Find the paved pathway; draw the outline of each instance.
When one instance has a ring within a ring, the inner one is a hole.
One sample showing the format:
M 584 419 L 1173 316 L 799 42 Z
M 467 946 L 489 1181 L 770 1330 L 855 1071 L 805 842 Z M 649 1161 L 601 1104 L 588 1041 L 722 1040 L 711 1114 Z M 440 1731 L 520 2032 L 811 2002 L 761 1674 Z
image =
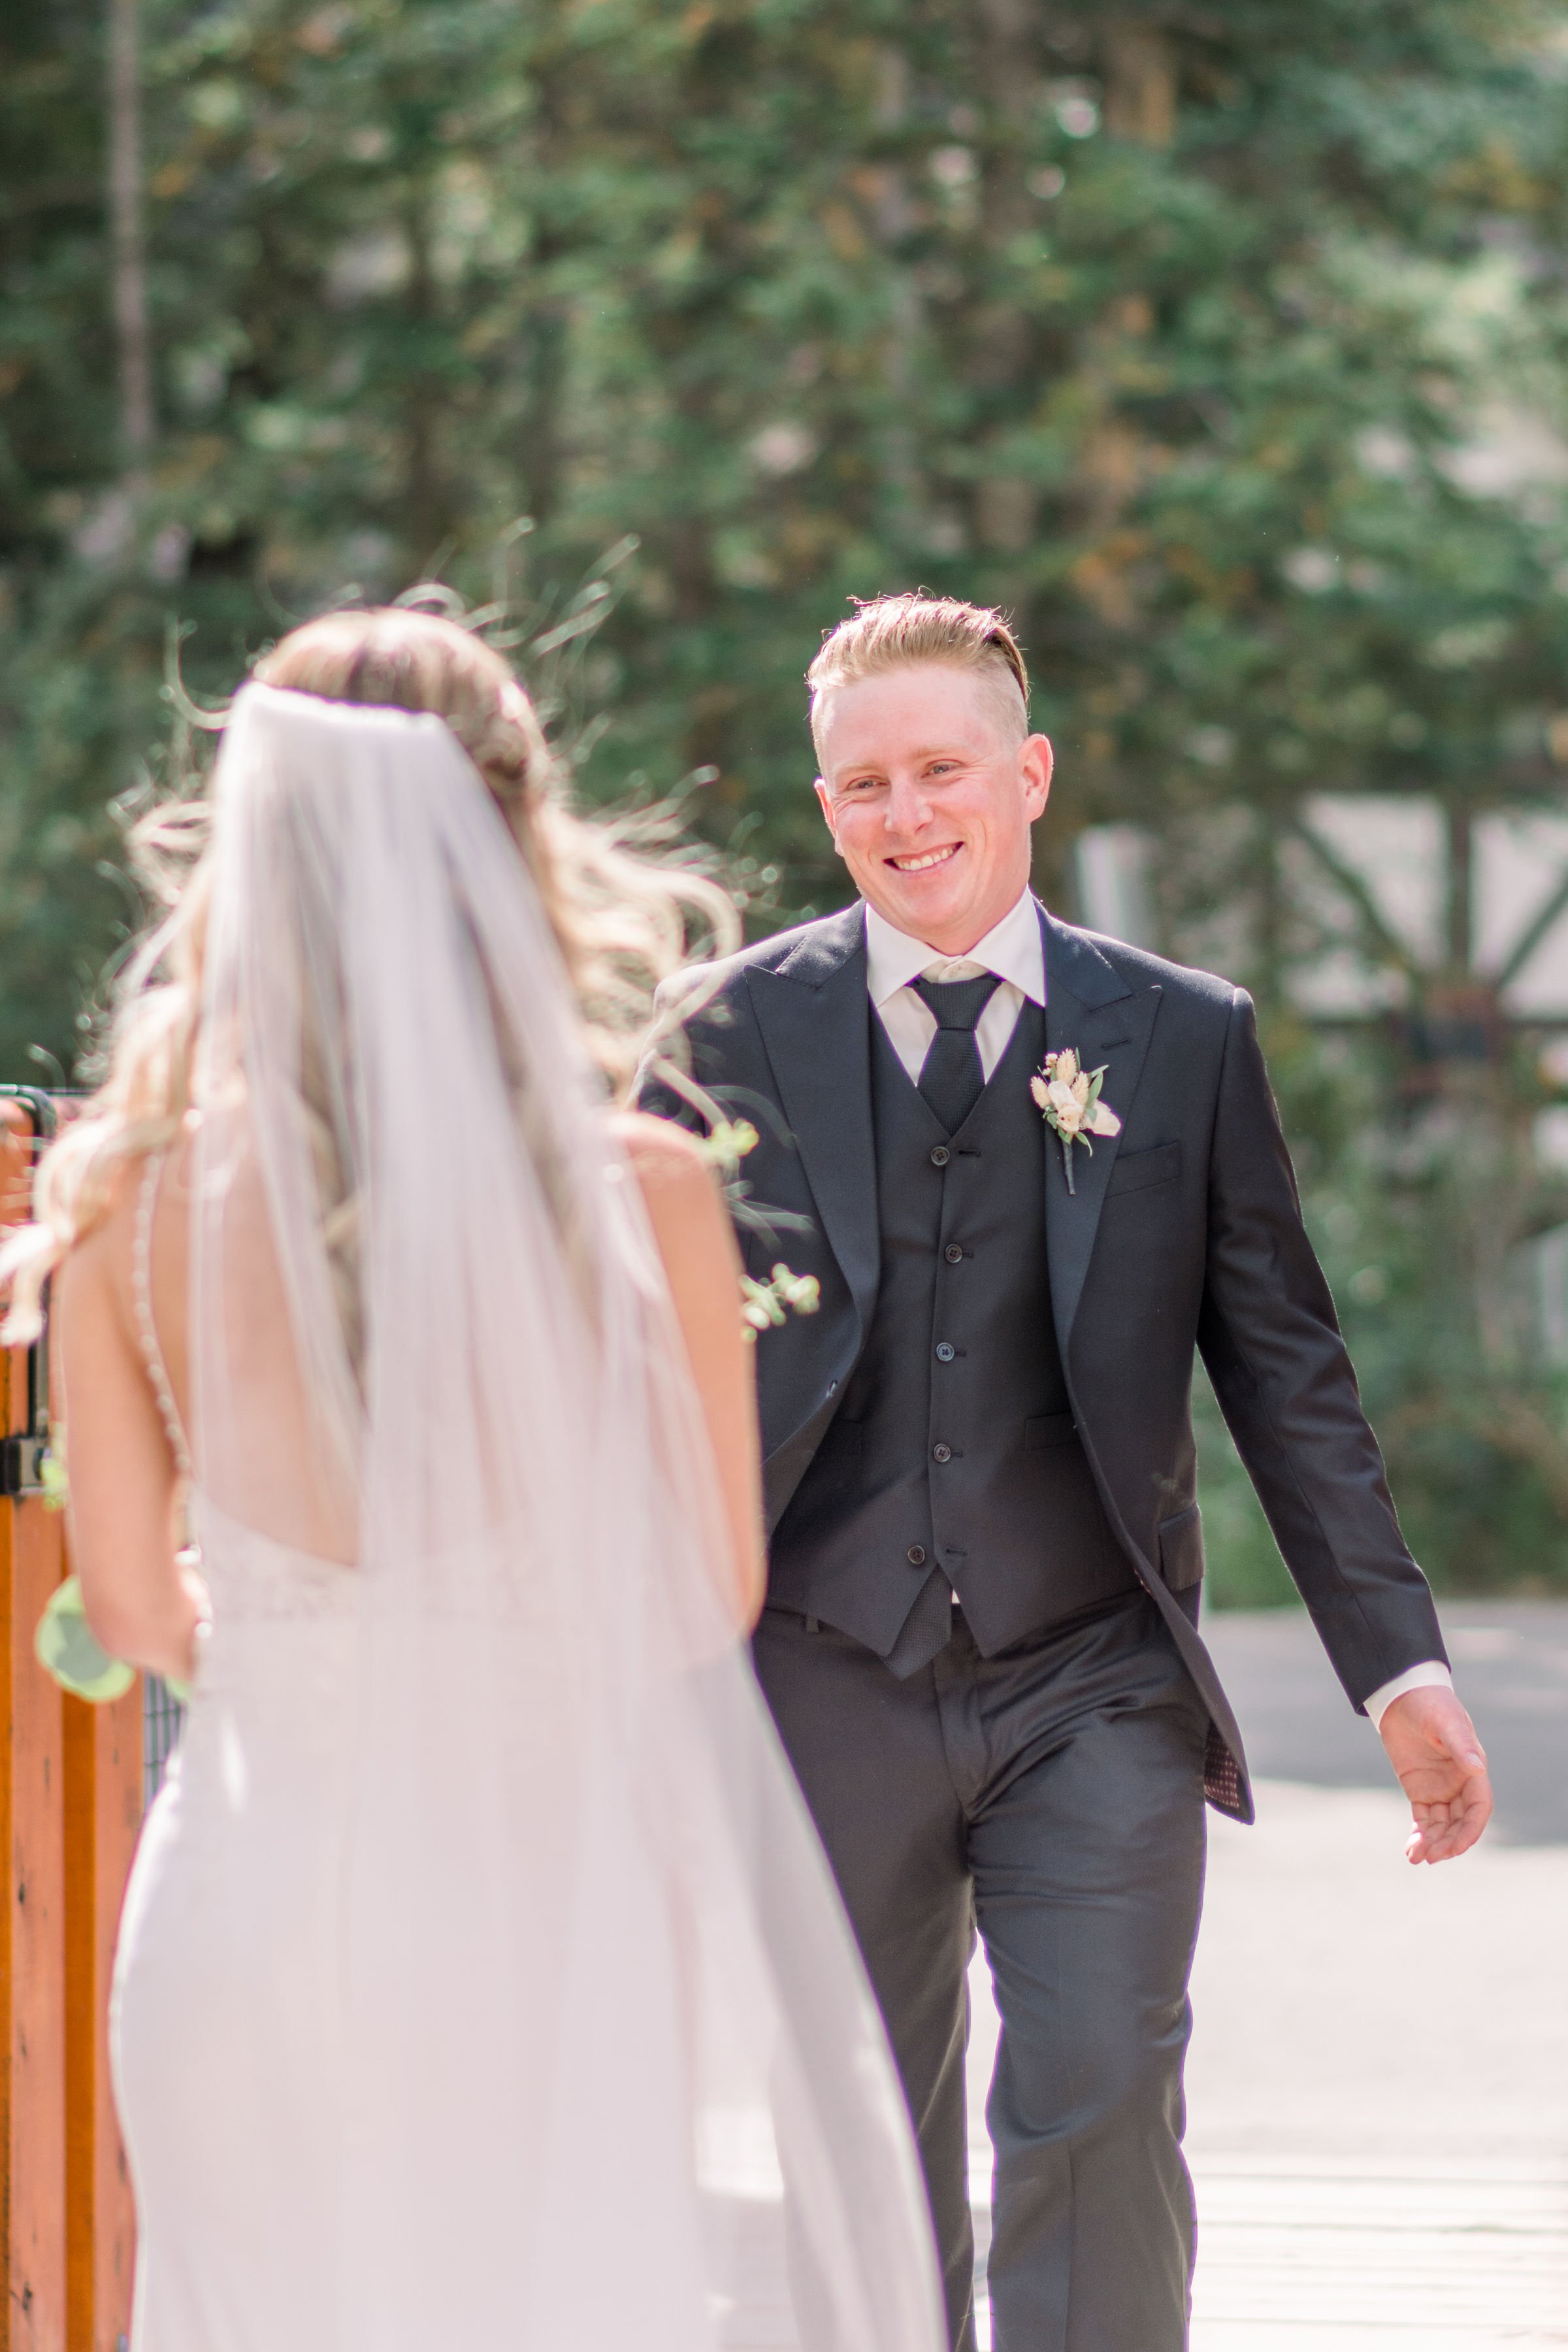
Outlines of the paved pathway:
M 1568 1605 L 1459 1607 L 1445 1612 L 1460 1685 L 1491 1753 L 1500 1793 L 1498 1832 L 1461 1864 L 1415 1872 L 1403 1862 L 1405 1811 L 1370 1727 L 1349 1713 L 1304 1618 L 1284 1612 L 1221 1617 L 1207 1626 L 1261 1774 L 1258 1825 L 1248 1832 L 1214 1820 L 1205 1923 L 1195 1976 L 1189 2148 L 1198 2186 L 1202 2236 L 1193 2352 L 1538 2352 L 1568 2345 Z M 973 2168 L 980 2195 L 990 2167 L 980 2105 L 995 2026 L 983 1972 L 978 1973 L 972 2066 Z

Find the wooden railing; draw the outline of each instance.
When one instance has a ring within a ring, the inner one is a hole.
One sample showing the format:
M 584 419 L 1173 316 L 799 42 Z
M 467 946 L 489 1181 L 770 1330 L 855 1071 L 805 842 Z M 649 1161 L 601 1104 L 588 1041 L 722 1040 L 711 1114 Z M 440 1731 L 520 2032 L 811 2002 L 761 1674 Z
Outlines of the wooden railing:
M 0 1916 L 0 2166 L 4 2214 L 0 2352 L 120 2352 L 129 2330 L 134 2221 L 108 2075 L 107 2011 L 113 1935 L 142 1808 L 142 1686 L 111 1706 L 93 1707 L 62 1695 L 34 1658 L 33 1632 L 51 1591 L 67 1572 L 63 1517 L 45 1509 L 37 1470 L 47 1431 L 50 1386 L 47 1349 L 0 1350 L 0 1621 L 5 1635 L 5 1735 L 0 1761 L 0 1845 L 8 1867 Z M 26 1217 L 32 1158 L 53 1117 L 43 1096 L 0 1092 L 0 1225 Z

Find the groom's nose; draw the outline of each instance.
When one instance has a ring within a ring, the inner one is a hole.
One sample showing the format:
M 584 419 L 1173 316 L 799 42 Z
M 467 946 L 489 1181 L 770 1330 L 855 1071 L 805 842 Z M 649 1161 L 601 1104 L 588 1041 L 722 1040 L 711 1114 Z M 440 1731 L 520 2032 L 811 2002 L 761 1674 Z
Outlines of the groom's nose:
M 896 772 L 889 777 L 889 788 L 885 814 L 885 822 L 888 831 L 898 834 L 911 834 L 919 830 L 929 818 L 929 803 L 917 780 L 910 776 L 900 776 Z

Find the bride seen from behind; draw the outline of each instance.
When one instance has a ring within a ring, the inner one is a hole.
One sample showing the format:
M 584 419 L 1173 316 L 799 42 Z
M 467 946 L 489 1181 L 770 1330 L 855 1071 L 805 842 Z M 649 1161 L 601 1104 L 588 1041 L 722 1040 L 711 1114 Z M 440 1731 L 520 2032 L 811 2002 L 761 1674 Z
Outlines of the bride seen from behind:
M 189 1676 L 194 1630 L 205 1610 L 199 1580 L 170 1573 L 161 1502 L 146 1519 L 159 1533 L 146 1559 L 127 1554 L 123 1502 L 153 1473 L 174 1502 L 180 1469 L 147 1426 L 147 1389 L 132 1284 L 136 1199 L 124 1173 L 158 1153 L 170 1168 L 153 1207 L 153 1310 L 175 1397 L 188 1400 L 187 1220 L 180 1205 L 191 1159 L 190 1118 L 212 866 L 194 853 L 209 828 L 205 802 L 160 808 L 140 827 L 136 848 L 154 887 L 174 903 L 129 966 L 106 1085 L 45 1160 L 37 1191 L 41 1222 L 23 1256 L 12 1326 L 20 1334 L 50 1265 L 69 1255 L 58 1286 L 61 1333 L 81 1338 L 70 1418 L 88 1464 L 73 1486 L 71 1530 L 95 1627 L 111 1653 L 152 1672 Z M 684 962 L 687 925 L 694 915 L 723 948 L 733 934 L 734 914 L 722 891 L 690 868 L 626 855 L 608 830 L 583 823 L 564 803 L 532 706 L 499 654 L 450 620 L 399 608 L 372 614 L 337 614 L 301 627 L 256 667 L 257 680 L 334 701 L 430 711 L 443 719 L 477 766 L 534 883 L 581 1008 L 591 1055 L 613 1088 L 634 1068 L 652 985 Z M 749 1625 L 760 1606 L 763 1578 L 748 1374 L 731 1305 L 736 1276 L 732 1239 L 700 1155 L 668 1122 L 626 1112 L 614 1124 L 640 1184 L 691 1360 L 730 1517 L 736 1610 Z M 259 1261 L 247 1353 L 265 1332 L 289 1378 L 293 1367 L 264 1218 L 253 1236 Z M 332 1078 L 318 1057 L 305 1076 L 305 1113 L 323 1133 L 321 1090 Z M 314 1549 L 344 1559 L 350 1536 L 317 1527 Z M 90 1519 L 100 1498 L 111 1514 L 100 1543 Z M 529 1118 L 526 1087 L 517 1089 L 519 1117 Z
M 686 917 L 717 898 L 689 870 L 633 858 L 568 809 L 527 698 L 497 652 L 448 620 L 405 608 L 311 622 L 267 656 L 229 714 L 207 811 L 165 813 L 154 845 L 189 850 L 165 919 L 129 968 L 104 1087 L 40 1168 L 37 1223 L 16 1253 L 12 1335 L 25 1330 L 52 1266 L 69 1425 L 72 1552 L 93 1630 L 116 1655 L 195 1683 L 183 1748 L 142 1832 L 114 1974 L 114 2067 L 140 2221 L 133 2352 L 502 2351 L 687 2352 L 766 2338 L 819 2352 L 925 2352 L 942 2340 L 929 2224 L 901 2096 L 837 1897 L 753 1684 L 742 1640 L 763 1595 L 756 1442 L 733 1238 L 701 1153 L 667 1124 L 608 1112 L 604 1073 L 626 1069 L 652 982 L 683 960 Z

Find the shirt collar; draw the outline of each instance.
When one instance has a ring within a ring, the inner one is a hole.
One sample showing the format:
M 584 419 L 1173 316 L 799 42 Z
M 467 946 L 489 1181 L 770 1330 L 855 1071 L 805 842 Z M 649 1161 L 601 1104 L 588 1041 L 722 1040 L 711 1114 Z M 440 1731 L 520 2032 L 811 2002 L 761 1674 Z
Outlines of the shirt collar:
M 1043 934 L 1036 900 L 1026 887 L 1006 916 L 963 958 L 1014 984 L 1026 998 L 1043 1007 L 1047 1000 Z M 934 962 L 947 961 L 937 950 L 898 930 L 868 902 L 865 908 L 868 991 L 874 1003 L 880 1007 Z

